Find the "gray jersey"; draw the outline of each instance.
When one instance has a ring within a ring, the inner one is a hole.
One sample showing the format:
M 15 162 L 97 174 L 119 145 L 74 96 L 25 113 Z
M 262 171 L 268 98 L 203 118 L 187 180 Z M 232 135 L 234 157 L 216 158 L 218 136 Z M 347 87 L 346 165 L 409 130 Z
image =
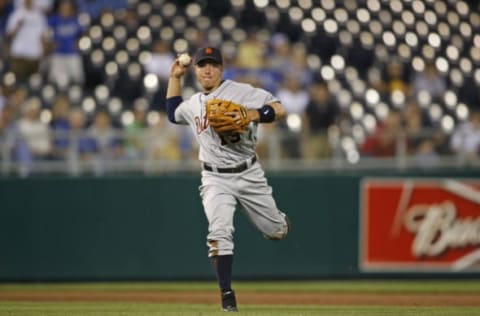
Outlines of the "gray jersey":
M 195 94 L 187 100 L 184 100 L 177 108 L 175 112 L 175 119 L 178 124 L 186 124 L 190 125 L 199 144 L 199 159 L 204 162 L 217 166 L 229 166 L 236 165 L 250 158 L 255 155 L 255 151 L 257 127 L 257 123 L 250 123 L 248 130 L 243 133 L 220 137 L 213 129 L 208 126 L 208 122 L 206 118 L 205 103 L 209 100 L 215 98 L 227 100 L 240 104 L 248 108 L 261 108 L 265 103 L 278 102 L 277 98 L 267 91 L 259 88 L 255 88 L 248 84 L 235 82 L 230 80 L 224 80 L 217 89 L 208 94 L 200 93 Z

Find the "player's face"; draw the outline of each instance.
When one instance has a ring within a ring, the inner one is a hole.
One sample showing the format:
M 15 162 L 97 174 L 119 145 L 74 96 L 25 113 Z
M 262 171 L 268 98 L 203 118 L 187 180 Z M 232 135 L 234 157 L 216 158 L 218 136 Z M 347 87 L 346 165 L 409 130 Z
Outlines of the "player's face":
M 211 60 L 204 60 L 200 62 L 195 66 L 195 72 L 197 79 L 205 91 L 208 92 L 213 90 L 220 85 L 222 77 L 223 67 L 222 65 Z

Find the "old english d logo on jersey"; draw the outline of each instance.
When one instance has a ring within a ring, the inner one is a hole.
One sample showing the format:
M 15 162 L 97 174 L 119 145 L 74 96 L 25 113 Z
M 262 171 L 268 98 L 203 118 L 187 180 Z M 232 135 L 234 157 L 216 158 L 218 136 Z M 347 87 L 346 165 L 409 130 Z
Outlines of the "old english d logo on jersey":
M 364 179 L 361 189 L 362 202 L 360 206 L 361 230 L 360 236 L 361 244 L 360 267 L 365 270 L 384 271 L 431 271 L 480 271 L 480 181 L 463 179 L 433 179 L 409 178 L 385 179 Z
M 208 121 L 206 113 L 205 114 L 202 119 L 198 116 L 195 116 L 194 120 L 195 120 L 196 127 L 196 131 L 199 136 L 203 131 L 207 129 L 208 125 Z

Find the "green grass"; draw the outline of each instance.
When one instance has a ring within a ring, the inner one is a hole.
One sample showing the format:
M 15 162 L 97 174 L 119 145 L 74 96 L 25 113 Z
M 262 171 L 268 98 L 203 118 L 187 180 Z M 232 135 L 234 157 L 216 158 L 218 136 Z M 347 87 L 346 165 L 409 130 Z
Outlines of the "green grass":
M 107 316 L 111 315 L 130 316 L 158 315 L 205 316 L 226 315 L 219 310 L 219 304 L 178 304 L 107 302 L 16 302 L 0 301 L 0 316 L 6 315 L 19 316 L 40 316 L 44 315 L 63 316 Z M 431 280 L 409 281 L 390 280 L 370 281 L 308 281 L 298 282 L 294 281 L 264 282 L 234 282 L 236 292 L 247 291 L 274 291 L 321 292 L 353 293 L 357 292 L 372 293 L 427 293 L 478 294 L 480 299 L 480 282 L 476 280 L 449 280 L 435 281 Z M 377 315 L 414 316 L 480 316 L 480 307 L 388 306 L 362 306 L 290 305 L 264 305 L 240 304 L 240 315 L 263 316 L 289 315 L 294 316 L 307 315 L 330 316 L 373 316 Z M 0 284 L 0 291 L 102 291 L 147 291 L 164 290 L 173 291 L 194 290 L 203 291 L 207 290 L 218 291 L 215 282 L 110 282 L 108 283 L 64 283 L 34 284 Z
M 188 304 L 176 304 L 102 303 L 55 303 L 1 302 L 0 307 L 0 315 L 33 316 L 51 315 L 56 316 L 107 316 L 111 315 L 126 316 L 162 315 L 171 316 L 205 316 L 226 315 L 219 311 L 218 305 Z M 238 315 L 263 316 L 275 316 L 279 315 L 300 316 L 306 315 L 331 316 L 372 316 L 376 315 L 417 316 L 443 315 L 448 316 L 473 316 L 480 315 L 480 309 L 464 307 L 460 308 L 448 307 L 437 308 L 433 307 L 390 307 L 322 306 L 262 305 L 242 305 Z
M 401 281 L 397 280 L 359 280 L 357 281 L 285 281 L 253 282 L 234 282 L 235 289 L 239 291 L 278 291 L 335 292 L 404 293 L 402 292 L 415 293 L 480 293 L 480 280 L 405 280 Z M 99 290 L 110 291 L 142 291 L 157 290 L 180 291 L 188 290 L 192 291 L 217 290 L 217 285 L 213 282 L 180 282 L 119 282 L 97 283 L 60 283 L 16 284 L 0 284 L 0 291 L 43 290 L 47 291 L 70 290 L 76 290 L 95 291 Z

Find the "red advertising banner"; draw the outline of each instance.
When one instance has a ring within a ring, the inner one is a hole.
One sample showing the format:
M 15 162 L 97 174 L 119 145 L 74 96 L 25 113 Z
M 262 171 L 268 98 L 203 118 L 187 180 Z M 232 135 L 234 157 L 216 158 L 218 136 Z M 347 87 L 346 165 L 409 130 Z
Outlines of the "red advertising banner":
M 362 182 L 360 190 L 361 197 L 360 216 L 360 269 L 364 271 L 376 271 L 447 272 L 460 271 L 465 272 L 480 271 L 480 180 L 448 179 L 390 179 L 366 179 Z

